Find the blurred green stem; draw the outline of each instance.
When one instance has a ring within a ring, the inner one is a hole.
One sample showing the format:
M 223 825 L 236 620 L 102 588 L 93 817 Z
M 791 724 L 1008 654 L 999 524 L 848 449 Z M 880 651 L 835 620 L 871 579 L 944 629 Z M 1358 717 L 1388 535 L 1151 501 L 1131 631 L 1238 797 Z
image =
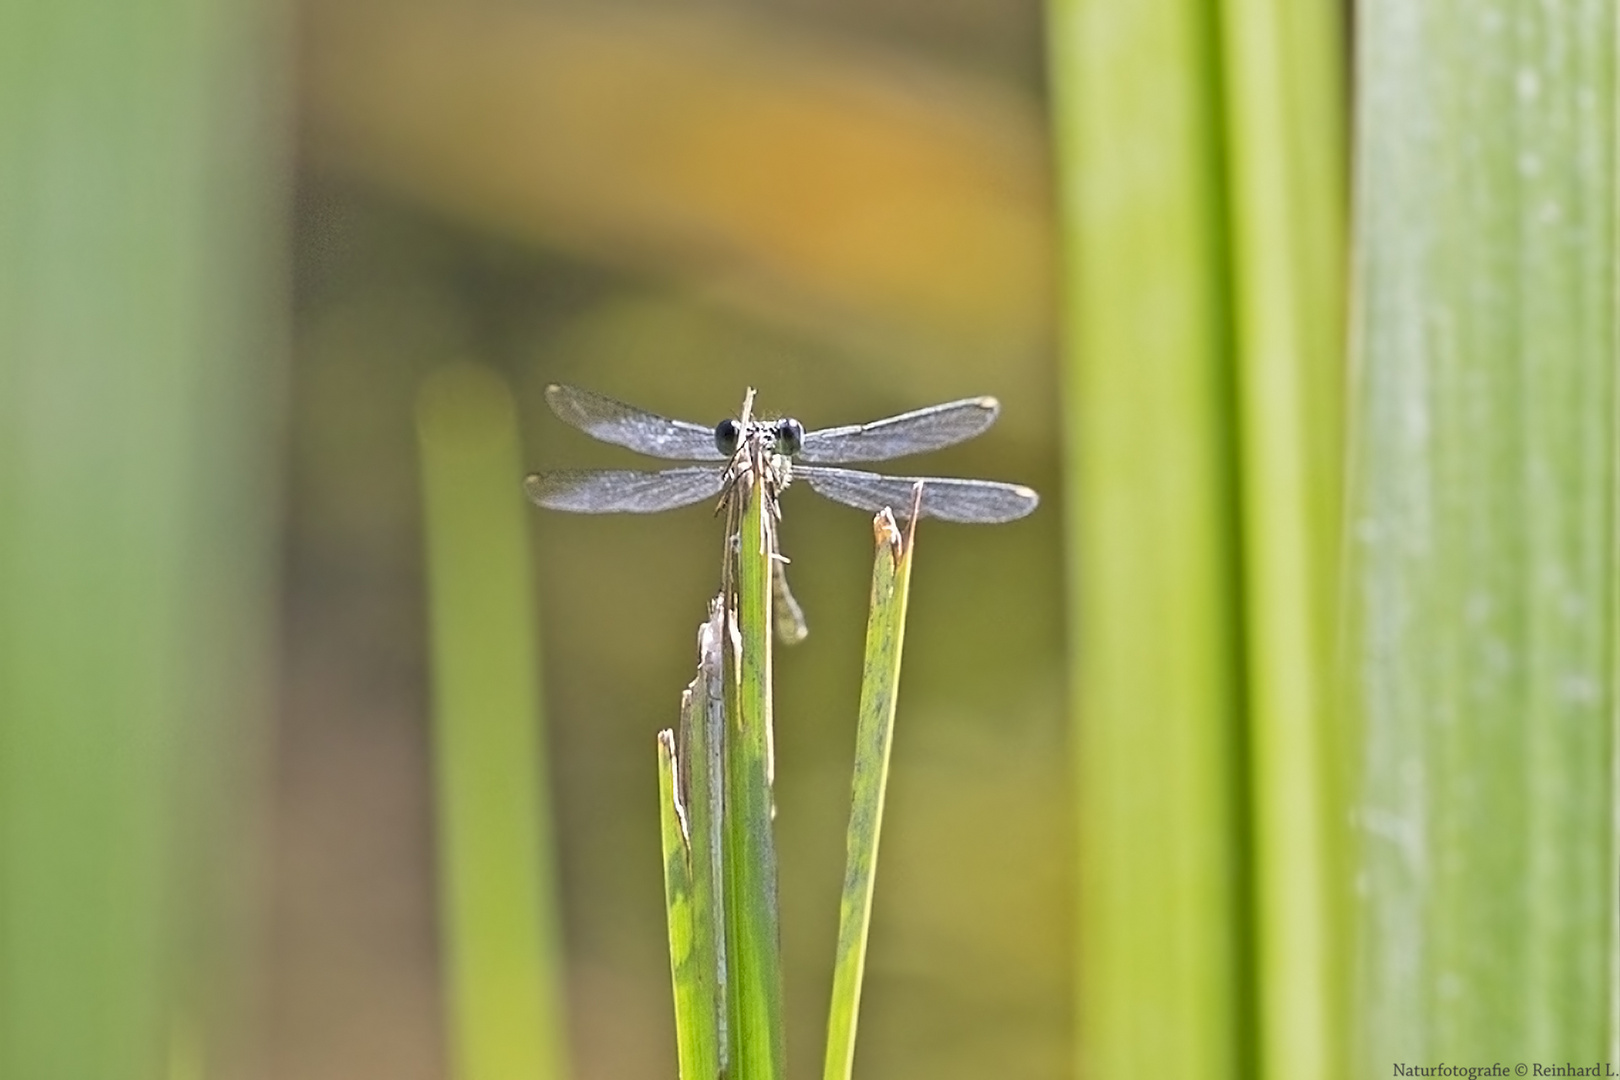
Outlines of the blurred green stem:
M 1072 722 L 1080 852 L 1077 936 L 1079 1076 L 1112 1080 L 1169 1077 L 1204 1080 L 1246 1076 L 1248 988 L 1244 937 L 1246 849 L 1241 826 L 1242 701 L 1236 491 L 1222 165 L 1214 13 L 1194 0 L 1050 0 L 1048 33 L 1067 283 L 1059 316 L 1067 342 L 1064 376 L 1071 637 Z
M 1224 0 L 1221 11 L 1239 472 L 1247 733 L 1254 875 L 1252 916 L 1260 1070 L 1273 1080 L 1303 1080 L 1343 1075 L 1346 966 L 1339 924 L 1344 832 L 1335 772 L 1335 697 L 1329 676 L 1337 585 L 1343 351 L 1344 215 L 1339 8 L 1322 0 Z
M 448 1003 L 455 1078 L 461 1080 L 563 1077 L 565 1022 L 556 936 L 549 814 L 539 717 L 538 652 L 523 501 L 516 481 L 522 474 L 513 403 L 504 382 L 488 368 L 462 364 L 442 369 L 423 383 L 418 408 L 429 582 L 442 935 L 449 974 Z

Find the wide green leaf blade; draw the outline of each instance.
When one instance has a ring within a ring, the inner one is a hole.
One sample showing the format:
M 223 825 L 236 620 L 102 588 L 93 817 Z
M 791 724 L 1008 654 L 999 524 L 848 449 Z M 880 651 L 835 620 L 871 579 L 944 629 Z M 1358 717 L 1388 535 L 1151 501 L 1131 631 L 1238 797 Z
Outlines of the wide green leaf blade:
M 1360 6 L 1357 80 L 1355 485 L 1349 510 L 1354 569 L 1348 672 L 1362 727 L 1354 812 L 1359 831 L 1361 981 L 1356 1004 L 1358 1075 L 1387 1074 L 1391 1062 L 1594 1062 L 1612 1054 L 1616 1032 L 1615 598 L 1616 594 L 1615 5 L 1603 1 L 1498 6 L 1377 0 Z

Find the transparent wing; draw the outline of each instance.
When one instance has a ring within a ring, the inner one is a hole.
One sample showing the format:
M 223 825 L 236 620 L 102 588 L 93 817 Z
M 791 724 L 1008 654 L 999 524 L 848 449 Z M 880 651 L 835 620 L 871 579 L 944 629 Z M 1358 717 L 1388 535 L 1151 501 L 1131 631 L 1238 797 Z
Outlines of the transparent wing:
M 919 517 L 966 523 L 1000 523 L 1024 517 L 1038 506 L 1038 494 L 1026 486 L 990 481 L 964 479 L 899 477 L 835 468 L 794 467 L 792 476 L 806 481 L 813 490 L 831 500 L 874 513 L 887 506 L 899 519 L 908 515 L 913 499 L 913 486 L 920 481 L 924 486 Z
M 583 513 L 653 513 L 688 505 L 719 495 L 724 477 L 724 469 L 708 466 L 650 472 L 619 470 L 559 470 L 531 474 L 524 478 L 524 489 L 531 501 L 545 508 Z
M 727 459 L 716 447 L 714 429 L 690 422 L 668 419 L 587 390 L 553 383 L 545 389 L 546 400 L 555 414 L 566 423 L 602 441 L 625 447 L 650 456 L 675 460 L 720 461 Z
M 866 424 L 818 430 L 806 434 L 796 460 L 812 463 L 840 463 L 884 460 L 938 449 L 964 441 L 980 434 L 992 424 L 999 412 L 999 404 L 994 397 L 978 397 L 937 405 Z

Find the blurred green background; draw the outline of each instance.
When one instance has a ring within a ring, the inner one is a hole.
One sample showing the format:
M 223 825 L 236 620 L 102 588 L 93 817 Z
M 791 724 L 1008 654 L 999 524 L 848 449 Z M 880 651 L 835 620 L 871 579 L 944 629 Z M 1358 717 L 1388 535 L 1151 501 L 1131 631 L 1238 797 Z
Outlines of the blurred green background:
M 521 505 L 520 475 L 537 467 L 646 465 L 558 423 L 542 403 L 547 382 L 572 382 L 665 414 L 712 424 L 756 386 L 760 408 L 821 428 L 978 393 L 1002 400 L 996 428 L 915 468 L 1028 483 L 1044 496 L 1033 517 L 1001 528 L 922 527 L 856 1070 L 867 1077 L 1387 1076 L 1391 1062 L 1618 1059 L 1615 799 L 1615 16 L 1607 3 L 1220 0 L 707 0 L 685 4 L 23 0 L 0 8 L 0 1078 L 501 1078 L 551 1059 L 579 1078 L 669 1077 L 675 1071 L 653 735 L 673 723 L 719 563 L 719 525 L 703 507 L 647 518 L 552 515 Z M 777 656 L 776 790 L 790 1074 L 815 1071 L 829 992 L 871 544 L 865 515 L 791 491 L 782 541 L 812 636 Z

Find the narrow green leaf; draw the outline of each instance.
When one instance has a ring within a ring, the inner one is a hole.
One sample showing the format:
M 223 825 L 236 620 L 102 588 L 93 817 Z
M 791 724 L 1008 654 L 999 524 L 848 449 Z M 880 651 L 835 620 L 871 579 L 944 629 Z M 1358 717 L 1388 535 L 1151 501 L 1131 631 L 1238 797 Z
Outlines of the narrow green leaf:
M 725 903 L 728 915 L 727 947 L 730 1060 L 736 1080 L 779 1080 L 785 1067 L 776 859 L 772 827 L 772 545 L 764 484 L 756 478 L 740 517 L 736 563 L 736 636 L 725 644 L 736 666 L 726 681 L 728 729 L 726 750 Z
M 1072 723 L 1080 850 L 1077 935 L 1079 1075 L 1117 1080 L 1172 1076 L 1194 1080 L 1246 1076 L 1248 985 L 1243 934 L 1246 865 L 1239 804 L 1242 752 L 1235 433 L 1233 429 L 1215 12 L 1200 0 L 1050 0 L 1048 34 L 1066 273 L 1060 318 L 1067 341 L 1064 382 L 1071 636 Z
M 1356 361 L 1352 512 L 1354 616 L 1347 666 L 1363 731 L 1355 805 L 1361 890 L 1356 1075 L 1388 1074 L 1391 1062 L 1595 1062 L 1613 1053 L 1616 1031 L 1615 605 L 1616 589 L 1616 9 L 1608 0 L 1512 5 L 1374 0 L 1358 7 Z
M 688 809 L 681 796 L 678 770 L 686 766 L 676 758 L 675 734 L 667 729 L 658 734 L 661 833 L 679 1074 L 682 1080 L 713 1080 L 720 1075 L 716 1039 L 716 984 L 712 953 L 706 955 L 697 937 L 701 918 L 694 894 L 694 878 L 702 869 L 694 864 L 687 830 L 689 823 Z
M 847 836 L 846 870 L 840 906 L 840 923 L 829 1017 L 824 1080 L 847 1080 L 852 1076 L 858 1015 L 875 883 L 875 874 L 892 743 L 913 549 L 912 540 L 901 535 L 887 509 L 874 518 L 876 545 L 853 776 L 851 814 Z
M 728 741 L 724 652 L 728 611 L 723 594 L 711 601 L 710 617 L 699 632 L 700 661 L 698 679 L 693 685 L 693 707 L 687 732 L 688 762 L 683 770 L 687 780 L 690 845 L 693 853 L 696 938 L 709 975 L 708 1032 L 716 1067 L 721 1075 L 729 1074 L 728 949 L 725 898 L 724 836 L 726 775 L 725 766 Z
M 1333 1077 L 1345 1067 L 1340 1021 L 1344 1013 L 1339 891 L 1344 856 L 1333 768 L 1334 736 L 1330 636 L 1334 628 L 1343 364 L 1343 208 L 1339 6 L 1318 0 L 1224 0 L 1221 12 L 1235 343 L 1236 411 L 1241 479 L 1243 617 L 1254 877 L 1252 917 L 1260 1063 L 1265 1075 L 1280 1080 Z
M 689 842 L 687 810 L 677 772 L 686 764 L 678 760 L 675 733 L 667 728 L 657 734 L 661 852 L 663 860 L 667 922 L 674 998 L 679 1076 L 686 1080 L 702 1075 L 697 1070 L 702 1019 L 705 976 L 694 945 L 695 918 L 692 887 L 694 873 Z M 683 725 L 687 722 L 691 706 L 689 694 L 683 704 Z
M 684 1080 L 711 1080 L 725 1071 L 722 1055 L 726 1050 L 726 975 L 720 825 L 722 814 L 724 723 L 724 598 L 714 600 L 710 618 L 699 630 L 699 672 L 683 695 L 679 733 L 660 733 L 661 784 L 668 782 L 668 791 L 661 788 L 666 889 L 680 1074 Z
M 563 1014 L 558 971 L 549 815 L 539 726 L 538 641 L 534 616 L 514 405 L 503 381 L 489 369 L 461 364 L 443 369 L 424 382 L 418 404 L 430 600 L 436 794 L 443 941 L 449 975 L 448 1007 L 455 1076 L 461 1080 L 564 1076 Z

